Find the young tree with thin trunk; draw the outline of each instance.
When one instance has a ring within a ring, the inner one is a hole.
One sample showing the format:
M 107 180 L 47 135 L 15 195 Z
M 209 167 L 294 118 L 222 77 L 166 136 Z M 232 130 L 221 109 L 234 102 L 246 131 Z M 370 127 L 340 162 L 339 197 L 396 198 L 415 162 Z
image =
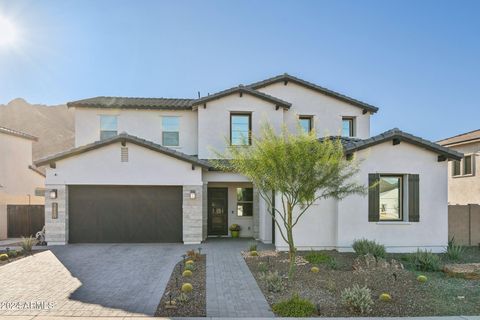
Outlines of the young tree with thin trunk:
M 340 139 L 317 139 L 314 133 L 307 134 L 299 130 L 296 134 L 289 132 L 285 126 L 279 134 L 267 123 L 263 127 L 259 138 L 252 137 L 252 146 L 228 147 L 225 154 L 216 153 L 222 160 L 214 162 L 216 167 L 222 170 L 235 172 L 243 175 L 250 179 L 270 208 L 274 208 L 275 214 L 267 210 L 271 214 L 281 236 L 288 245 L 290 262 L 289 271 L 289 278 L 294 275 L 296 252 L 293 229 L 307 212 L 311 205 L 317 201 L 329 198 L 341 199 L 352 194 L 364 194 L 367 188 L 355 182 L 353 178 L 358 172 L 358 163 L 354 160 L 346 160 Z M 279 194 L 279 201 L 273 204 L 273 193 Z M 321 212 L 315 211 L 310 214 L 321 214 Z

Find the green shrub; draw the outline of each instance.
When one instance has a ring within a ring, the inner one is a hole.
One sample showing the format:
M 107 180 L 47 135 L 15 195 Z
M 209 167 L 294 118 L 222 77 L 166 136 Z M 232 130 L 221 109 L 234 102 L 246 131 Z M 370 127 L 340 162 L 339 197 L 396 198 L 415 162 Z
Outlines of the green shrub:
M 185 264 L 184 269 L 185 270 L 193 271 L 194 269 L 194 265 L 192 264 Z
M 372 241 L 365 239 L 361 239 L 359 240 L 355 240 L 352 246 L 356 254 L 362 256 L 367 254 L 371 254 L 372 255 L 376 258 L 385 258 L 386 254 L 386 251 L 384 246 L 374 241 Z
M 251 252 L 253 251 L 257 251 L 257 243 L 255 242 L 251 242 L 249 243 L 249 247 L 248 251 Z
M 268 272 L 260 274 L 259 279 L 264 282 L 269 292 L 281 292 L 284 288 L 284 286 L 282 278 L 278 273 L 277 271 L 273 272 L 269 271 Z
M 7 253 L 10 258 L 14 258 L 18 256 L 18 254 L 16 250 L 9 250 Z
M 309 263 L 316 264 L 328 263 L 330 261 L 331 257 L 328 255 L 324 253 L 311 251 L 311 252 L 306 255 L 305 254 L 305 258 Z
M 343 304 L 353 311 L 358 313 L 363 314 L 370 312 L 371 308 L 374 303 L 371 297 L 371 293 L 370 289 L 365 286 L 361 287 L 356 284 L 353 287 L 342 290 L 341 295 L 341 299 Z
M 339 265 L 336 259 L 332 257 L 327 263 L 328 267 L 333 270 L 337 270 L 339 267 Z
M 415 253 L 410 256 L 410 261 L 416 270 L 421 271 L 438 271 L 440 268 L 440 260 L 439 256 L 434 254 L 430 251 L 418 249 L 416 253 Z
M 32 251 L 32 247 L 36 244 L 36 240 L 34 237 L 30 236 L 31 237 L 22 237 L 21 244 L 22 249 L 25 254 L 30 254 Z
M 258 265 L 258 268 L 261 273 L 264 273 L 268 271 L 268 267 L 264 262 L 260 262 Z
M 309 301 L 305 299 L 301 299 L 298 295 L 294 295 L 291 299 L 280 302 L 277 304 L 273 305 L 273 311 L 278 315 L 282 317 L 308 317 L 313 315 L 316 311 L 314 304 Z
M 3 253 L 4 254 L 0 254 L 0 261 L 5 261 L 9 259 L 9 256 L 7 254 Z
M 454 240 L 453 236 L 452 239 L 448 242 L 448 246 L 446 252 L 445 252 L 449 260 L 451 260 L 456 261 L 461 259 L 464 253 L 465 249 L 464 247 L 460 245 L 456 245 L 454 241 Z

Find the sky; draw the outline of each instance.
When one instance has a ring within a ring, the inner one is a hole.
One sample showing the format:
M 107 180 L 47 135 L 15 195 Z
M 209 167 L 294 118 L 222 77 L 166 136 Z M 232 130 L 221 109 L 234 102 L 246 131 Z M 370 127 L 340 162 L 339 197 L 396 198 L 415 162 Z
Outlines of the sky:
M 435 140 L 480 128 L 480 1 L 402 0 L 269 1 L 233 0 L 212 1 L 82 0 L 15 0 L 0 0 L 0 105 L 19 97 L 36 104 L 61 104 L 74 100 L 96 96 L 174 97 L 195 98 L 198 92 L 204 95 L 242 84 L 258 81 L 285 72 L 381 108 L 372 118 L 371 134 L 377 134 L 395 127 L 430 140 Z

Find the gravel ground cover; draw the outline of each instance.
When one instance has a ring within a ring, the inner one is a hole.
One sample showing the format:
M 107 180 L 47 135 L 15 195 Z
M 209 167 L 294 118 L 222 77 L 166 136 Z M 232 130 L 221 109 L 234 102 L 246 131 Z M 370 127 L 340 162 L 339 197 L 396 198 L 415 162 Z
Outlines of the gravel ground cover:
M 162 317 L 206 317 L 206 255 L 199 255 L 194 261 L 194 266 L 192 271 L 192 275 L 187 277 L 182 275 L 185 269 L 184 261 L 180 261 L 175 267 L 157 309 L 155 316 Z M 181 297 L 180 299 L 182 284 L 190 283 L 193 288 L 192 292 L 186 293 L 187 301 L 182 301 Z M 173 306 L 170 306 L 170 300 L 174 301 Z M 186 261 L 190 259 L 187 257 Z
M 334 317 L 367 316 L 358 314 L 344 306 L 341 301 L 341 291 L 356 284 L 368 287 L 371 291 L 371 296 L 374 302 L 372 309 L 368 316 L 429 316 L 452 315 L 480 315 L 480 281 L 451 278 L 447 277 L 441 272 L 420 272 L 409 269 L 408 264 L 405 269 L 375 268 L 371 270 L 353 271 L 352 265 L 356 255 L 352 253 L 339 253 L 335 251 L 320 252 L 331 257 L 324 262 L 313 264 L 306 261 L 305 257 L 309 252 L 298 252 L 297 265 L 294 281 L 289 281 L 286 276 L 288 272 L 288 253 L 281 253 L 260 251 L 257 256 L 252 256 L 248 253 L 244 253 L 245 260 L 271 307 L 278 302 L 291 298 L 295 294 L 314 303 L 317 309 L 317 316 Z M 277 271 L 282 277 L 283 290 L 271 293 L 261 275 L 268 271 Z M 467 262 L 480 262 L 480 250 L 475 248 L 468 251 Z M 407 255 L 397 255 L 387 255 L 387 261 L 394 258 L 402 262 L 407 261 Z M 392 298 L 390 302 L 380 301 L 379 296 L 383 293 L 388 293 Z M 428 279 L 427 283 L 420 283 L 416 277 L 421 274 L 426 275 Z M 310 270 L 314 266 L 319 267 L 319 272 L 315 273 Z

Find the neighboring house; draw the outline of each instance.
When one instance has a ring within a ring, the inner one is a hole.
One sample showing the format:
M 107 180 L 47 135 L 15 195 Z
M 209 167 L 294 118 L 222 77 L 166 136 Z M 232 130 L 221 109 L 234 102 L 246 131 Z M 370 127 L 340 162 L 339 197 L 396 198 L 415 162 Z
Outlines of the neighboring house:
M 474 131 L 468 132 L 438 141 L 438 144 L 464 154 L 462 160 L 449 161 L 448 180 L 448 202 L 453 205 L 480 204 L 480 177 L 475 170 L 480 167 L 480 129 Z
M 0 127 L 0 228 L 0 240 L 6 239 L 8 234 L 7 225 L 7 205 L 14 205 L 44 204 L 44 190 L 45 176 L 39 170 L 32 166 L 32 143 L 38 139 L 25 133 L 2 127 Z
M 370 117 L 379 110 L 373 106 L 286 74 L 248 85 L 237 87 L 197 99 L 97 97 L 68 103 L 68 107 L 75 108 L 76 145 L 73 149 L 38 161 L 36 165 L 48 165 L 46 185 L 55 195 L 46 202 L 46 231 L 48 244 L 65 244 L 69 242 L 170 242 L 199 243 L 209 236 L 229 236 L 228 226 L 234 223 L 241 225 L 241 236 L 254 238 L 267 243 L 274 242 L 278 249 L 285 249 L 286 245 L 272 225 L 270 210 L 250 181 L 238 174 L 216 171 L 208 161 L 216 157 L 215 150 L 221 152 L 227 147 L 249 146 L 252 135 L 257 136 L 264 121 L 268 121 L 277 131 L 284 125 L 295 131 L 298 123 L 306 130 L 313 130 L 319 138 L 341 135 L 347 157 L 354 154 L 362 161 L 358 179 L 361 183 L 374 185 L 367 196 L 354 195 L 340 201 L 329 199 L 314 204 L 297 226 L 295 232 L 296 245 L 299 249 L 332 248 L 350 251 L 353 240 L 364 237 L 384 243 L 390 251 L 411 251 L 421 247 L 440 252 L 447 244 L 447 159 L 461 159 L 461 154 L 396 129 L 370 137 Z

